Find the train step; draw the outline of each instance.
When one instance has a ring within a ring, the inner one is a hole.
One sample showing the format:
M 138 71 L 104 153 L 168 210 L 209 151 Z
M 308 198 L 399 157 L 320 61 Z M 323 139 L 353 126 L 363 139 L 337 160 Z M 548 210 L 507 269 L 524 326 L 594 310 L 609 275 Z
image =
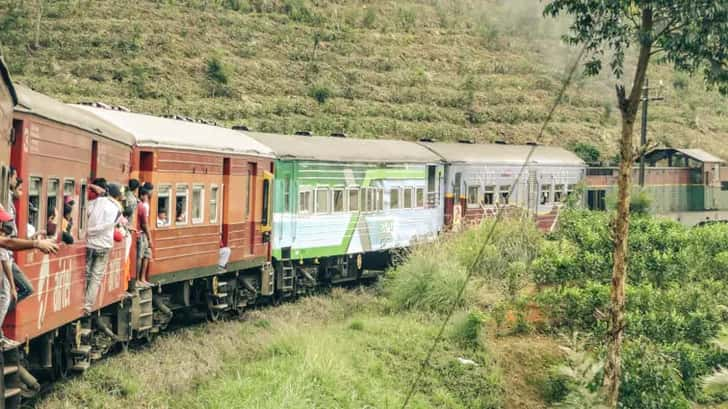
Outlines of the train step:
M 228 293 L 218 293 L 213 295 L 216 297 L 219 298 L 226 298 L 228 295 Z
M 92 330 L 89 328 L 81 328 L 79 331 L 79 335 L 81 338 L 85 338 L 89 337 L 92 333 Z
M 225 310 L 228 308 L 228 304 L 218 304 L 210 306 L 212 309 L 220 311 Z
M 80 361 L 73 365 L 71 369 L 74 371 L 79 372 L 83 372 L 90 368 L 90 363 L 86 361 Z
M 21 391 L 22 392 L 21 388 L 9 388 L 5 390 L 4 397 L 6 400 L 13 397 L 20 395 Z
M 90 345 L 81 345 L 71 350 L 72 355 L 82 356 L 86 356 L 90 354 L 92 349 Z
M 139 314 L 139 317 L 142 318 L 148 317 L 153 315 L 153 312 L 147 312 Z
M 19 366 L 15 365 L 5 365 L 3 369 L 3 375 L 6 376 L 14 374 L 18 372 L 19 370 Z

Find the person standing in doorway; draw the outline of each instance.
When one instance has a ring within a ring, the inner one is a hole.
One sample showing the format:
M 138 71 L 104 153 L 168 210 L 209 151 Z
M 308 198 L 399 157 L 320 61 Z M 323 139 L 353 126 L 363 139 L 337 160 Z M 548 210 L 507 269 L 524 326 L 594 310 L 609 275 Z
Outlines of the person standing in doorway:
M 139 234 L 137 249 L 137 263 L 138 269 L 137 274 L 137 278 L 140 283 L 144 285 L 149 285 L 149 271 L 152 254 L 153 244 L 150 233 L 149 223 L 151 190 L 141 187 L 139 195 L 140 201 L 137 207 L 138 230 Z
M 9 169 L 9 183 L 8 212 L 13 219 L 8 223 L 12 223 L 13 230 L 8 237 L 17 237 L 18 233 L 17 222 L 16 224 L 17 215 L 14 200 L 20 200 L 22 193 L 22 180 L 18 175 L 17 169 L 11 166 Z M 33 292 L 33 288 L 30 281 L 14 260 L 12 252 L 8 252 L 13 275 L 13 284 L 17 292 L 17 296 L 14 301 L 15 305 L 30 296 Z
M 96 178 L 89 187 L 88 193 L 87 228 L 86 271 L 86 284 L 84 305 L 83 309 L 84 315 L 89 315 L 96 301 L 100 285 L 104 275 L 110 252 L 114 242 L 114 228 L 121 214 L 118 206 L 106 194 L 108 186 L 106 180 L 102 178 Z

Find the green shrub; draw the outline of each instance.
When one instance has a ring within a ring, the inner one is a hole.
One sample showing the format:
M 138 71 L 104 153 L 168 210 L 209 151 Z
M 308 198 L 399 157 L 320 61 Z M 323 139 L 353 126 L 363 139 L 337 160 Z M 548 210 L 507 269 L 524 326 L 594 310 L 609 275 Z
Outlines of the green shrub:
M 351 330 L 357 331 L 361 331 L 364 329 L 364 325 L 362 321 L 358 320 L 354 320 L 349 324 L 348 328 Z
M 673 359 L 649 341 L 644 338 L 626 342 L 623 349 L 623 374 L 621 379 L 620 390 L 619 407 L 625 409 L 689 409 L 691 406 L 682 389 L 682 383 L 678 369 Z
M 568 149 L 575 153 L 578 156 L 585 162 L 590 163 L 594 163 L 599 162 L 601 155 L 599 149 L 595 146 L 591 144 L 583 142 L 576 142 L 568 145 Z
M 457 299 L 459 289 L 463 286 L 466 278 L 466 271 L 454 258 L 441 256 L 447 254 L 446 244 L 442 242 L 417 247 L 412 250 L 404 261 L 388 273 L 388 277 L 384 280 L 383 288 L 392 308 L 396 310 L 407 310 L 414 309 L 442 313 L 447 311 L 454 305 L 459 308 L 465 307 L 471 303 L 473 298 L 472 289 L 466 288 L 462 298 Z
M 454 318 L 451 333 L 451 338 L 463 347 L 472 348 L 477 348 L 480 344 L 480 337 L 482 332 L 484 319 L 481 313 L 477 311 L 472 311 L 468 312 L 464 312 Z
M 370 29 L 374 27 L 376 20 L 377 15 L 375 10 L 371 7 L 368 7 L 366 10 L 362 19 L 362 26 L 365 28 Z
M 332 92 L 330 88 L 321 84 L 317 84 L 310 87 L 308 94 L 310 97 L 315 99 L 319 104 L 323 104 L 332 96 Z
M 579 263 L 581 262 L 577 257 L 578 250 L 575 245 L 565 238 L 561 240 L 545 241 L 541 247 L 540 255 L 533 261 L 532 268 L 532 273 L 534 281 L 540 285 L 562 285 L 576 279 L 583 278 L 578 275 Z
M 229 74 L 228 69 L 221 59 L 217 57 L 210 57 L 206 62 L 206 78 L 211 81 L 215 83 L 222 84 L 228 84 L 229 80 Z

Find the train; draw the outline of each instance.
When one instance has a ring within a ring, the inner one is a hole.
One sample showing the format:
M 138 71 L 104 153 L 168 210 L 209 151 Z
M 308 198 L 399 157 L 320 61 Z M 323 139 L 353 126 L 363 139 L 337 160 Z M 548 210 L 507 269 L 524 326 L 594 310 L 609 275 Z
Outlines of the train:
M 4 335 L 17 342 L 3 346 L 4 383 L 0 383 L 4 408 L 17 408 L 23 397 L 38 391 L 40 381 L 54 381 L 85 370 L 110 351 L 127 348 L 130 342 L 150 340 L 176 317 L 203 316 L 212 321 L 228 316 L 238 316 L 251 306 L 294 298 L 324 286 L 339 285 L 377 278 L 391 263 L 394 252 L 438 237 L 441 233 L 493 216 L 500 207 L 531 216 L 542 231 L 552 230 L 566 201 L 582 188 L 586 207 L 605 208 L 605 185 L 613 185 L 608 167 L 596 172 L 575 154 L 562 148 L 529 144 L 522 145 L 351 138 L 343 134 L 316 136 L 304 131 L 291 135 L 255 132 L 241 126 L 230 129 L 182 117 L 158 117 L 100 103 L 66 104 L 14 82 L 0 59 L 0 134 L 0 204 L 8 205 L 8 176 L 11 165 L 27 184 L 27 192 L 14 201 L 19 237 L 31 230 L 52 231 L 47 224 L 52 215 L 61 214 L 68 199 L 76 204 L 71 215 L 73 243 L 62 245 L 58 253 L 50 256 L 35 250 L 16 252 L 15 260 L 31 281 L 35 292 L 9 312 L 3 324 Z M 90 182 L 98 176 L 124 187 L 131 178 L 153 185 L 149 227 L 154 249 L 148 285 L 136 283 L 136 246 L 123 241 L 115 242 L 91 317 L 82 314 L 85 279 L 86 198 Z M 711 188 L 725 186 L 719 158 L 703 155 L 709 164 L 679 158 L 702 153 L 661 151 L 650 152 L 650 180 L 658 189 L 667 179 L 691 183 L 704 168 Z M 678 166 L 673 170 L 657 166 L 667 158 Z M 224 266 L 218 262 L 221 248 L 230 253 Z

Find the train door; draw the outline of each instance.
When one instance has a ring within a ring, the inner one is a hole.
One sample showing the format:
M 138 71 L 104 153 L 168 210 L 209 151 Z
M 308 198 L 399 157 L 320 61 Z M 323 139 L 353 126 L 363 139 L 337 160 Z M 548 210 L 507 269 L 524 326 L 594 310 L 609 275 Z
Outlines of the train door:
M 246 204 L 246 215 L 245 213 L 249 228 L 249 244 L 248 248 L 249 254 L 254 254 L 255 250 L 256 223 L 255 218 L 256 209 L 255 205 L 256 203 L 257 173 L 257 164 L 255 163 L 249 162 L 247 168 L 246 189 L 247 195 Z
M 223 158 L 223 177 L 222 196 L 220 202 L 221 206 L 222 224 L 222 243 L 224 247 L 229 247 L 229 224 L 230 222 L 228 214 L 228 208 L 229 192 L 231 184 L 230 182 L 231 174 L 231 158 Z

